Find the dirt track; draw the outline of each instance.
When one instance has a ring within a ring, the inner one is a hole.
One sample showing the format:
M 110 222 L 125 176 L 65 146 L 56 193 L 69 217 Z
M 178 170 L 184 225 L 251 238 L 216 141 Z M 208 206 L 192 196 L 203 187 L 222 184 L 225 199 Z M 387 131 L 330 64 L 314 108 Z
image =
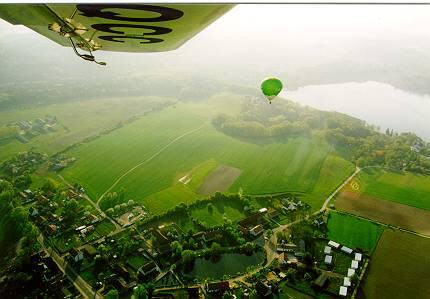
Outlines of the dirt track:
M 375 198 L 366 197 L 359 194 L 347 191 L 344 191 L 336 200 L 336 207 L 341 210 L 364 217 L 384 223 L 389 224 L 420 233 L 424 235 L 430 236 L 430 212 L 428 211 L 389 201 Z

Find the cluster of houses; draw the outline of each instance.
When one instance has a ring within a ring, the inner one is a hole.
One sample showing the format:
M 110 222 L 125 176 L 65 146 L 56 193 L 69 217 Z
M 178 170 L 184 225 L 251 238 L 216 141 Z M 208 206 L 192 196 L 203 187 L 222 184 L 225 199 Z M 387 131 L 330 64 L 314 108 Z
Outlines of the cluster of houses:
M 330 266 L 333 262 L 333 251 L 338 250 L 350 256 L 351 256 L 351 264 L 347 271 L 346 275 L 343 279 L 343 285 L 339 289 L 339 295 L 346 297 L 348 294 L 348 288 L 352 285 L 351 281 L 351 277 L 356 275 L 363 261 L 363 257 L 362 253 L 355 252 L 350 248 L 346 246 L 343 246 L 335 241 L 329 240 L 327 244 L 324 249 L 325 258 L 324 261 L 325 264 Z
M 38 135 L 56 131 L 55 127 L 57 124 L 57 120 L 55 116 L 46 116 L 48 117 L 35 119 L 34 121 L 19 121 L 12 124 L 20 128 L 20 130 L 16 137 L 19 141 L 23 143 L 27 143 L 30 139 Z
M 2 170 L 4 173 L 14 177 L 22 174 L 29 170 L 35 169 L 36 167 L 47 159 L 47 155 L 31 151 L 20 153 L 15 156 L 15 157 L 8 161 L 2 163 Z
M 64 155 L 58 155 L 54 157 L 53 157 L 50 162 L 50 169 L 54 171 L 59 171 L 65 168 L 77 160 L 76 159 L 75 157 L 67 157 Z
M 82 217 L 75 219 L 69 219 L 67 213 L 63 213 L 63 215 L 57 214 L 60 202 L 61 205 L 65 204 L 60 200 L 54 200 L 55 195 L 53 192 L 49 191 L 44 194 L 34 194 L 29 190 L 24 190 L 21 195 L 26 200 L 30 199 L 36 203 L 28 209 L 32 220 L 40 229 L 48 235 L 55 235 L 60 230 L 67 230 L 70 226 L 70 220 L 74 222 L 79 222 L 78 226 L 75 230 L 77 234 L 84 238 L 91 232 L 95 230 L 94 225 L 100 221 L 101 221 L 100 217 L 95 215 L 90 212 L 85 210 L 81 205 L 77 207 L 76 214 Z M 82 194 L 72 189 L 69 189 L 66 194 L 66 201 L 73 199 L 78 200 L 82 198 Z
M 16 280 L 12 277 L 17 273 L 12 269 L 9 270 L 16 273 L 8 273 L 0 279 L 0 298 L 75 298 L 78 296 L 79 292 L 60 270 L 51 257 L 47 256 L 42 252 L 34 253 L 30 258 L 29 261 L 24 264 L 21 270 L 30 275 L 31 278 L 26 280 Z
M 264 232 L 264 225 L 268 221 L 265 219 L 271 219 L 275 218 L 279 216 L 279 211 L 271 208 L 267 209 L 268 208 L 261 208 L 258 212 L 254 213 L 246 218 L 242 220 L 238 223 L 239 229 L 244 235 L 248 235 L 254 237 L 258 236 Z

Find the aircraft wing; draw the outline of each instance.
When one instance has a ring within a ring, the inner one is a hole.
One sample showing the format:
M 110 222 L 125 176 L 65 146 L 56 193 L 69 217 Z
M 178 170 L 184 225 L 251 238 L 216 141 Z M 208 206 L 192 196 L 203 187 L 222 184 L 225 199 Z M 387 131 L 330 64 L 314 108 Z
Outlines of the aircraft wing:
M 0 17 L 13 24 L 21 24 L 64 46 L 73 46 L 89 52 L 97 50 L 124 52 L 157 52 L 175 50 L 234 6 L 226 4 L 131 4 L 111 3 L 109 4 L 0 4 Z

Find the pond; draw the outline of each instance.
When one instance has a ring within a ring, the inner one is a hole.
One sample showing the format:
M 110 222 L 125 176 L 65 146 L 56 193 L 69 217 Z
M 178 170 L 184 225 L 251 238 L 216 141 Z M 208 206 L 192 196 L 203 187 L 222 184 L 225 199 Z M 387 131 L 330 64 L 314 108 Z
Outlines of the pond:
M 388 84 L 370 81 L 368 82 L 353 82 L 337 84 L 315 85 L 311 85 L 299 88 L 294 91 L 288 91 L 280 93 L 282 97 L 304 105 L 310 106 L 321 110 L 341 112 L 358 118 L 364 120 L 368 123 L 379 127 L 382 132 L 387 128 L 393 129 L 398 132 L 412 132 L 424 139 L 430 140 L 430 127 L 428 118 L 430 117 L 430 96 L 413 94 L 396 88 Z
M 229 253 L 223 254 L 215 261 L 211 260 L 213 259 L 198 258 L 195 260 L 193 270 L 189 274 L 194 277 L 201 279 L 207 278 L 214 279 L 221 279 L 225 275 L 233 275 L 242 272 L 246 271 L 247 267 L 261 264 L 265 259 L 265 254 L 262 252 L 257 252 L 253 254 L 248 256 L 248 255 L 236 253 Z

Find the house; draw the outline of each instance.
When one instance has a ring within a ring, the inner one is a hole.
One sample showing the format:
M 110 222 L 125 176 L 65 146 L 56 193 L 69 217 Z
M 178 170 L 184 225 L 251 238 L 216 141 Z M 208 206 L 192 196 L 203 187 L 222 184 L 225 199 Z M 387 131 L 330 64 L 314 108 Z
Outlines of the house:
M 240 229 L 242 233 L 247 234 L 250 232 L 250 228 L 251 229 L 258 225 L 263 223 L 264 219 L 263 220 L 262 214 L 257 212 L 240 221 L 239 222 L 239 229 Z
M 257 236 L 264 232 L 264 229 L 262 225 L 260 225 L 262 224 L 258 225 L 250 229 L 249 232 L 252 236 Z
M 342 251 L 348 254 L 350 254 L 354 251 L 352 249 L 345 246 L 343 246 L 341 247 L 341 251 Z
M 47 227 L 47 232 L 50 234 L 52 234 L 56 233 L 57 229 L 57 226 L 54 224 L 49 224 Z
M 100 219 L 96 216 L 92 214 L 88 214 L 90 215 L 86 216 L 86 220 L 90 222 L 92 224 L 94 224 L 98 222 L 99 220 Z
M 347 287 L 351 286 L 351 282 L 350 277 L 344 277 L 344 279 L 343 286 Z
M 155 262 L 151 261 L 147 263 L 139 268 L 138 271 L 139 275 L 140 275 L 143 277 L 145 277 L 156 272 L 158 272 L 158 268 Z
M 37 209 L 33 207 L 32 207 L 28 210 L 30 211 L 30 215 L 33 217 L 35 217 L 39 215 L 39 213 Z
M 223 282 L 219 282 L 211 283 L 207 284 L 206 288 L 207 292 L 211 295 L 214 295 L 222 297 L 223 294 L 230 289 L 230 286 L 228 281 L 221 281 Z
M 341 286 L 339 290 L 339 295 L 344 297 L 348 296 L 347 295 L 348 288 L 344 286 Z
M 283 244 L 282 242 L 281 244 L 277 244 L 277 251 L 280 252 L 295 252 L 297 248 L 297 245 L 293 243 Z
M 340 246 L 340 244 L 336 242 L 330 240 L 328 243 L 328 245 L 336 249 L 338 249 Z
M 257 293 L 258 294 L 260 298 L 268 297 L 269 296 L 273 293 L 272 288 L 273 287 L 265 282 L 259 281 L 258 281 L 256 285 L 256 289 Z
M 119 274 L 122 278 L 127 279 L 131 278 L 130 277 L 130 274 L 128 270 L 124 265 L 120 264 L 116 264 L 114 270 L 115 268 L 115 272 Z
M 326 255 L 325 258 L 324 262 L 326 263 L 324 264 L 331 265 L 332 263 L 332 258 L 334 258 L 330 255 Z
M 362 254 L 360 253 L 355 253 L 355 258 L 354 259 L 359 262 L 362 261 Z
M 351 269 L 358 269 L 359 265 L 358 266 L 358 261 L 354 260 L 352 260 L 351 265 Z
M 355 273 L 355 269 L 353 269 L 349 268 L 348 270 L 347 277 L 352 277 Z
M 261 208 L 260 210 L 259 208 L 259 213 L 264 214 L 262 213 L 267 213 L 268 209 L 266 208 Z
M 318 227 L 323 225 L 324 223 L 324 221 L 320 218 L 316 219 L 313 221 L 313 223 L 314 225 Z
M 327 246 L 325 246 L 324 250 L 324 254 L 329 255 L 330 255 L 332 250 L 331 251 L 331 247 Z
M 329 279 L 327 274 L 324 272 L 322 272 L 314 282 L 313 285 L 315 288 L 320 289 L 320 290 L 325 288 L 327 286 L 328 282 Z
M 84 257 L 82 252 L 75 249 L 71 249 L 69 253 L 71 258 L 74 261 L 72 262 L 78 263 L 83 261 Z
M 298 261 L 297 257 L 292 254 L 293 253 L 284 252 L 280 254 L 278 260 L 280 265 L 283 266 L 293 266 L 293 267 L 297 265 Z

